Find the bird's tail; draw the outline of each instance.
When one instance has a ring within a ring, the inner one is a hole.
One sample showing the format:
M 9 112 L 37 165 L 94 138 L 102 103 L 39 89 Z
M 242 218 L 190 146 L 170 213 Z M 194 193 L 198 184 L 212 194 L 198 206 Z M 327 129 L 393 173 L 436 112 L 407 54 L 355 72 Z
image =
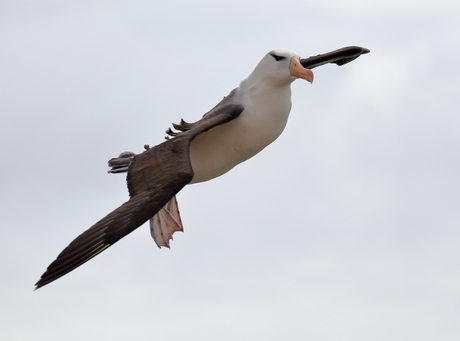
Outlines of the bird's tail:
M 122 152 L 117 158 L 113 158 L 108 161 L 108 166 L 112 168 L 107 172 L 110 173 L 118 173 L 127 172 L 130 165 L 133 159 L 136 155 L 135 153 L 129 152 Z

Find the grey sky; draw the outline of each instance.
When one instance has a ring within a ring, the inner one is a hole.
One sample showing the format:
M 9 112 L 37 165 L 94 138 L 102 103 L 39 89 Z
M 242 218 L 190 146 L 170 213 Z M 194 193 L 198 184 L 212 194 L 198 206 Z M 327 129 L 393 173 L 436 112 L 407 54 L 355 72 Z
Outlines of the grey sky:
M 1 278 L 0 339 L 5 340 L 379 340 L 458 340 L 460 312 L 460 131 L 458 3 L 451 1 L 269 1 L 178 1 L 169 4 L 150 1 L 111 2 L 3 1 L 0 5 L 0 142 L 2 158 L 0 208 L 3 228 L 0 249 Z M 314 85 L 298 79 L 293 85 L 293 107 L 287 128 L 281 137 L 260 154 L 216 180 L 186 187 L 178 196 L 185 232 L 175 235 L 171 250 L 157 248 L 145 225 L 74 272 L 33 293 L 33 286 L 48 265 L 71 240 L 128 198 L 124 175 L 107 175 L 107 160 L 125 150 L 140 152 L 144 144 L 159 144 L 172 122 L 197 120 L 248 75 L 267 51 L 284 46 L 306 57 L 349 45 L 368 47 L 372 52 L 345 66 L 329 65 L 316 69 Z

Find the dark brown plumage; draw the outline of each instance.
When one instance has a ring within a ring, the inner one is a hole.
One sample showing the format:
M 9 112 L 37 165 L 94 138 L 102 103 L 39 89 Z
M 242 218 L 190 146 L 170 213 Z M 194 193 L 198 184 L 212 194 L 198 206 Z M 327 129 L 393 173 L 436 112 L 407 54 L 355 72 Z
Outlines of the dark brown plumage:
M 231 121 L 240 115 L 243 110 L 243 106 L 232 104 L 223 104 L 214 108 L 200 120 L 184 131 L 176 134 L 176 136 L 134 157 L 129 168 L 127 180 L 130 197 L 128 201 L 99 221 L 69 244 L 49 266 L 36 285 L 37 289 L 63 276 L 94 257 L 143 224 L 151 218 L 193 178 L 193 171 L 190 163 L 189 152 L 190 142 L 199 134 L 221 124 Z

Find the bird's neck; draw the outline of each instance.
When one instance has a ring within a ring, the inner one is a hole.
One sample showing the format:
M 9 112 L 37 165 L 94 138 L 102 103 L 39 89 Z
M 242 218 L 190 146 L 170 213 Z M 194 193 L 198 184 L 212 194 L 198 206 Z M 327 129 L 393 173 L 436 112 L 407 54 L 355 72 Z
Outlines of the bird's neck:
M 276 85 L 270 82 L 265 82 L 259 78 L 255 81 L 249 77 L 241 82 L 239 89 L 240 98 L 245 108 L 240 121 L 250 127 L 254 135 L 257 130 L 260 137 L 260 141 L 264 141 L 266 145 L 271 143 L 281 134 L 284 129 L 288 119 L 291 107 L 291 93 L 290 84 Z
M 285 100 L 291 98 L 291 93 L 290 82 L 276 83 L 270 80 L 259 77 L 254 76 L 251 74 L 250 76 L 241 82 L 239 88 L 241 92 L 245 94 L 248 99 L 254 100 L 261 97 L 265 100 L 268 98 L 273 98 L 273 96 L 281 98 Z

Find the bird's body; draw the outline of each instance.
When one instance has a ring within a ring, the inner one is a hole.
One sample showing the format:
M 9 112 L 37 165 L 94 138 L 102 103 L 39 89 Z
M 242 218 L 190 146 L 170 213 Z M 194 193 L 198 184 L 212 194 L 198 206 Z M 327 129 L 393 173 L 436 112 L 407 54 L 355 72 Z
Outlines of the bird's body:
M 251 75 L 240 83 L 239 87 L 232 91 L 226 99 L 228 103 L 240 104 L 245 108 L 238 118 L 226 124 L 218 126 L 197 136 L 190 144 L 190 157 L 194 174 L 192 183 L 206 181 L 221 175 L 227 172 L 238 164 L 245 161 L 255 155 L 276 139 L 285 128 L 291 108 L 291 93 L 290 84 L 296 79 L 289 74 L 278 82 L 271 82 L 260 75 L 260 68 L 264 68 L 268 63 L 277 61 L 268 54 L 261 62 Z M 275 52 L 287 54 L 287 50 Z M 294 52 L 289 53 L 294 56 Z
M 175 196 L 185 185 L 210 180 L 227 172 L 238 164 L 254 156 L 277 138 L 285 128 L 291 107 L 291 93 L 290 84 L 296 79 L 301 78 L 313 82 L 312 68 L 329 63 L 343 65 L 368 52 L 365 48 L 352 46 L 302 60 L 297 53 L 286 49 L 274 50 L 265 55 L 251 74 L 234 90 L 200 120 L 192 124 L 184 122 L 174 126 L 179 132 L 167 131 L 172 138 L 140 154 L 124 153 L 108 162 L 112 168 L 111 173 L 128 172 L 127 179 L 130 199 L 73 240 L 50 265 L 36 284 L 37 289 L 68 273 L 103 251 L 150 219 L 152 237 L 159 246 L 168 246 L 174 232 L 183 230 Z

